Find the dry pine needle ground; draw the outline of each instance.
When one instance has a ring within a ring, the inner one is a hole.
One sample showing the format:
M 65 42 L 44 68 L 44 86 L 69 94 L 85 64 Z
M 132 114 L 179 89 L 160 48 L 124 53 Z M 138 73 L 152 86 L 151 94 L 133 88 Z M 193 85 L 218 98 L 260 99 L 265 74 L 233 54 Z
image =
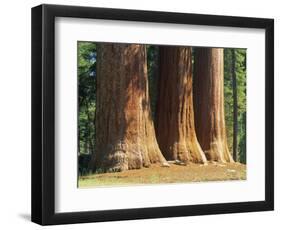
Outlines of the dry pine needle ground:
M 78 186 L 81 188 L 93 187 L 98 186 L 130 185 L 145 184 L 151 184 L 180 183 L 192 182 L 215 181 L 238 180 L 246 180 L 246 165 L 241 164 L 237 163 L 228 163 L 224 164 L 216 163 L 210 163 L 207 165 L 189 164 L 185 166 L 173 164 L 170 165 L 170 167 L 162 167 L 158 165 L 154 165 L 149 168 L 145 168 L 134 170 L 123 171 L 123 172 L 110 173 L 92 174 L 87 176 L 83 176 L 79 177 Z

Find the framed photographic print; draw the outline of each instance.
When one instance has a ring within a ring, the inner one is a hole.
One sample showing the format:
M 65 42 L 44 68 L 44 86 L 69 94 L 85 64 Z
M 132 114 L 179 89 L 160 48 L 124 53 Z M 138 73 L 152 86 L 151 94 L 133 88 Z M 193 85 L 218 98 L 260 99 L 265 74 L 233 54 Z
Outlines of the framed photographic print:
M 42 225 L 199 215 L 274 210 L 274 20 L 270 19 L 163 12 L 53 5 L 40 5 L 32 9 L 32 221 Z

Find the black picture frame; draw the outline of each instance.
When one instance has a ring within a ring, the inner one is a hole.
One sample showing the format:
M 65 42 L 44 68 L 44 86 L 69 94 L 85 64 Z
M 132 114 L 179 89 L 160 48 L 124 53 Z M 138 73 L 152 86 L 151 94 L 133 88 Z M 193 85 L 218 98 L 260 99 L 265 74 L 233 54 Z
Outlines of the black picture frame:
M 118 9 L 73 6 L 51 5 L 42 5 L 32 8 L 32 210 L 32 221 L 42 225 L 65 224 L 91 222 L 155 218 L 231 213 L 274 210 L 274 204 L 274 20 L 270 19 L 192 14 Z M 203 25 L 249 28 L 258 28 L 265 29 L 265 88 L 266 96 L 265 115 L 266 119 L 265 136 L 265 201 L 194 205 L 165 207 L 96 211 L 61 213 L 55 213 L 55 105 L 55 73 L 55 49 L 54 45 L 55 29 L 55 17 L 62 17 L 119 20 L 145 22 Z

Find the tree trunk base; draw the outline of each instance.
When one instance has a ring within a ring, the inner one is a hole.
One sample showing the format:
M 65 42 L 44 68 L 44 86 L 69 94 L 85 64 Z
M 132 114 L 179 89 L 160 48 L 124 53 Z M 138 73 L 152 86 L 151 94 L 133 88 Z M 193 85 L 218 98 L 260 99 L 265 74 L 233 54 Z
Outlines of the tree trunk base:
M 227 146 L 223 146 L 226 145 L 218 142 L 212 142 L 210 145 L 211 149 L 209 150 L 205 150 L 205 153 L 206 157 L 209 161 L 213 161 L 223 163 L 233 163 L 234 161 L 230 154 L 228 149 Z

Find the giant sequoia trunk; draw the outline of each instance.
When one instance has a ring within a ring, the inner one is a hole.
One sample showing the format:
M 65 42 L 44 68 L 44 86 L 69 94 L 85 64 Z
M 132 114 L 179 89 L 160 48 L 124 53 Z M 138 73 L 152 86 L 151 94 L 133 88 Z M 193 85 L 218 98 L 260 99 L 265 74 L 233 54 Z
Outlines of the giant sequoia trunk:
M 157 139 L 161 150 L 165 157 L 170 160 L 180 160 L 185 162 L 206 163 L 206 158 L 198 142 L 195 131 L 194 120 L 192 85 L 192 55 L 191 48 L 175 47 L 160 47 L 160 75 L 158 85 L 159 90 L 158 95 L 157 107 L 156 124 Z
M 195 117 L 195 122 L 197 137 L 202 148 L 208 160 L 212 161 L 227 162 L 233 162 L 232 156 L 230 155 L 227 144 L 225 123 L 224 106 L 224 86 L 223 75 L 224 71 L 223 56 L 223 49 L 217 48 L 198 48 L 195 50 L 194 71 L 194 95 Z
M 161 153 L 156 140 L 154 126 L 152 121 L 148 91 L 146 52 L 145 46 L 141 45 L 111 44 L 99 44 L 97 47 L 97 81 L 96 122 L 96 150 L 90 164 L 95 171 L 111 172 L 109 171 L 121 171 L 131 169 L 137 169 L 143 167 L 148 167 L 153 163 L 167 164 Z

